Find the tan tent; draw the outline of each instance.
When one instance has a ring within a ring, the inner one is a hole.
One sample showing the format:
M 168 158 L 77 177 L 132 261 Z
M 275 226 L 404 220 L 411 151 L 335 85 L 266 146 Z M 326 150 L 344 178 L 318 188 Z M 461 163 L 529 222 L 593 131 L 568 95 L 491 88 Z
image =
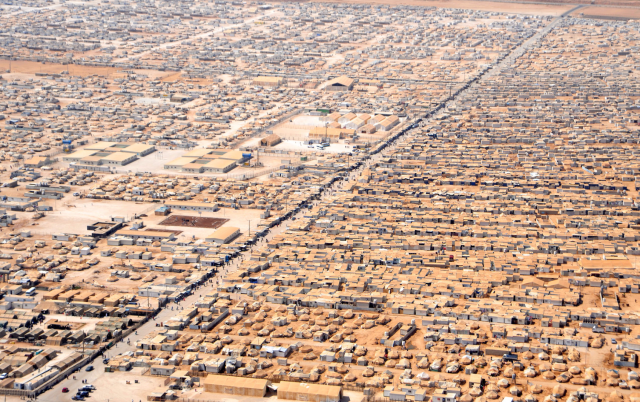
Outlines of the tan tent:
M 282 142 L 281 138 L 277 135 L 276 134 L 272 134 L 260 140 L 260 146 L 274 146 Z

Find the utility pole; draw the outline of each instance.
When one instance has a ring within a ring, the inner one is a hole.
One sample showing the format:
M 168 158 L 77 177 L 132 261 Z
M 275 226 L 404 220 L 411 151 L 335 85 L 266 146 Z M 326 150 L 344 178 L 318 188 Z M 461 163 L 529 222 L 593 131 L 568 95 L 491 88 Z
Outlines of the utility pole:
M 326 142 L 328 134 L 327 131 L 328 133 L 328 128 L 329 122 L 326 122 L 325 125 L 325 137 L 323 142 Z

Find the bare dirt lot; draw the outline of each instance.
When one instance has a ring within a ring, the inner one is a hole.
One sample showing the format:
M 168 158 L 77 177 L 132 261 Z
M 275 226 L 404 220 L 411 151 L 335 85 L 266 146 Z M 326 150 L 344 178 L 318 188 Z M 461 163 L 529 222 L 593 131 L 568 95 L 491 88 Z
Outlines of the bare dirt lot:
M 229 221 L 229 219 L 213 218 L 192 216 L 182 215 L 171 215 L 166 219 L 159 223 L 159 225 L 166 226 L 185 226 L 189 227 L 210 228 L 216 229 L 220 227 L 224 224 Z
M 68 71 L 70 75 L 82 76 L 101 75 L 108 76 L 121 73 L 119 68 L 111 67 L 86 66 L 74 65 L 66 65 L 54 63 L 43 63 L 31 61 L 15 60 L 11 61 L 7 60 L 0 60 L 0 70 L 5 71 L 10 69 L 12 73 L 34 74 L 38 73 L 59 74 Z M 163 77 L 169 73 L 150 70 L 144 70 L 143 74 L 153 77 Z
M 142 368 L 135 368 L 131 371 L 125 372 L 104 373 L 104 371 L 100 372 L 100 369 L 104 370 L 100 361 L 95 362 L 96 369 L 88 375 L 88 382 L 96 387 L 96 391 L 92 392 L 90 400 L 95 401 L 114 401 L 127 402 L 130 400 L 146 400 L 146 396 L 152 392 L 163 386 L 164 378 L 145 375 L 141 375 Z M 70 401 L 73 396 L 76 389 L 82 386 L 80 380 L 74 380 L 71 378 L 64 381 L 53 391 L 39 397 L 38 400 L 45 401 Z M 68 393 L 61 393 L 61 387 L 67 387 L 72 391 Z
M 134 215 L 147 212 L 155 207 L 152 203 L 135 203 L 123 201 L 108 201 L 76 198 L 68 195 L 66 198 L 60 201 L 47 200 L 48 205 L 53 206 L 53 211 L 48 213 L 45 218 L 40 219 L 35 225 L 29 227 L 32 232 L 46 235 L 57 233 L 71 233 L 84 235 L 90 233 L 87 229 L 87 225 L 98 221 L 109 220 L 114 216 L 122 216 L 130 220 Z M 20 218 L 24 219 L 29 217 L 29 213 L 25 212 L 19 212 L 15 214 Z
M 636 19 L 640 19 L 640 8 L 618 7 L 592 6 L 582 8 L 572 13 L 571 16 L 577 17 L 581 16 L 585 18 L 601 19 L 618 19 L 623 20 Z

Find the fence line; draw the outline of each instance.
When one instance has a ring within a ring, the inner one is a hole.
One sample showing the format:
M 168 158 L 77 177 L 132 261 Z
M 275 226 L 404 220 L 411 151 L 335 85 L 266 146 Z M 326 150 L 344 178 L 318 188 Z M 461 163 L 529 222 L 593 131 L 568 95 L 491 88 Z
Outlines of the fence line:
M 313 156 L 317 155 L 317 151 L 307 150 L 291 150 L 283 149 L 281 150 L 277 149 L 261 150 L 259 151 L 254 148 L 246 148 L 247 151 L 255 151 L 256 155 L 263 156 L 283 157 L 290 156 L 309 156 L 309 155 Z
M 289 129 L 290 129 L 311 130 L 318 127 L 322 127 L 324 126 L 319 126 L 307 125 L 291 123 L 287 123 L 282 126 L 282 128 Z
M 244 173 L 237 173 L 233 174 L 231 173 L 210 175 L 197 173 L 186 173 L 176 172 L 166 173 L 164 172 L 160 174 L 172 177 L 178 177 L 219 178 L 245 180 L 272 173 L 276 171 L 284 168 L 289 165 L 282 165 L 277 167 L 267 168 L 261 168 L 254 171 L 248 171 Z M 123 174 L 127 175 L 134 172 L 116 170 L 112 173 L 119 174 Z M 147 213 L 158 206 L 151 206 L 146 211 L 141 213 Z M 148 172 L 138 172 L 134 175 L 138 176 L 146 174 Z M 149 198 L 145 196 L 140 196 L 138 197 Z

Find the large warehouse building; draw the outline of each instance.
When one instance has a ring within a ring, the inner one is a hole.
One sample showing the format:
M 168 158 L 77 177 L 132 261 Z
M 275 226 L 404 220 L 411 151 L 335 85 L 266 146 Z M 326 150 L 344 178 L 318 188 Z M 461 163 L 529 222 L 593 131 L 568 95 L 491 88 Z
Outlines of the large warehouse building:
M 220 244 L 227 244 L 240 235 L 240 229 L 236 227 L 221 227 L 213 233 L 204 239 L 209 242 L 214 242 Z
M 267 390 L 267 386 L 270 385 L 270 381 L 264 379 L 260 379 L 239 377 L 219 375 L 208 375 L 204 381 L 204 387 L 206 392 L 254 397 L 265 397 Z
M 289 382 L 279 382 L 277 390 L 277 395 L 278 399 L 282 399 L 313 402 L 339 402 L 342 395 L 342 387 L 338 386 L 324 385 L 307 383 Z
M 99 142 L 87 146 L 83 149 L 63 157 L 63 161 L 74 163 L 81 165 L 93 166 L 106 165 L 124 166 L 155 151 L 155 147 L 151 145 L 132 143 Z

